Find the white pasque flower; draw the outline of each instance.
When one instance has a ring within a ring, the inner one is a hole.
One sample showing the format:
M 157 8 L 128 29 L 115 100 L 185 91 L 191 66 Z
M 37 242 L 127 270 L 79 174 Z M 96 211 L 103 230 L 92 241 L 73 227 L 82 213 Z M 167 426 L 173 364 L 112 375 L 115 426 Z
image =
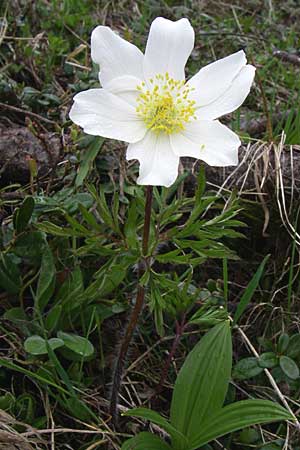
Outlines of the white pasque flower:
M 244 52 L 240 51 L 206 66 L 186 82 L 184 69 L 187 60 L 194 46 L 194 31 L 187 19 L 181 19 L 175 22 L 159 17 L 152 22 L 144 55 L 135 45 L 123 39 L 106 26 L 98 26 L 93 30 L 91 40 L 92 61 L 100 65 L 99 77 L 102 88 L 84 91 L 77 94 L 70 112 L 71 120 L 82 127 L 86 133 L 121 140 L 129 143 L 126 155 L 127 160 L 137 159 L 140 164 L 138 184 L 170 186 L 177 179 L 179 158 L 185 156 L 201 159 L 210 165 L 219 166 L 237 165 L 240 141 L 237 135 L 216 119 L 235 110 L 242 104 L 249 93 L 256 69 L 247 63 Z

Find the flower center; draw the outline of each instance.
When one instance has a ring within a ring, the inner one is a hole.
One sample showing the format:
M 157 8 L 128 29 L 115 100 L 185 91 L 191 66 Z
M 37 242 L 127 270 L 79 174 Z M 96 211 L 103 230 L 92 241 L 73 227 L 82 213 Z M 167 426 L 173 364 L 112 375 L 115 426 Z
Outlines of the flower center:
M 164 132 L 168 134 L 179 132 L 185 129 L 185 125 L 192 119 L 196 119 L 195 114 L 195 101 L 187 98 L 192 88 L 185 85 L 185 81 L 178 81 L 170 78 L 168 73 L 164 74 L 157 74 L 154 79 L 149 79 L 151 88 L 147 88 L 145 81 L 136 87 L 141 92 L 137 99 L 137 105 L 136 110 L 139 117 L 143 119 L 148 129 L 157 132 Z

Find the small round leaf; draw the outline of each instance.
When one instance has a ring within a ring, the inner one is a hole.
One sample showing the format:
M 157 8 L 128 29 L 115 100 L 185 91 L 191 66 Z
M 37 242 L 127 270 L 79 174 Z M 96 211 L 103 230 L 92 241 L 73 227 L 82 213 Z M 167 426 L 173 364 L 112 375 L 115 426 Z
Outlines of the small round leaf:
M 280 366 L 282 370 L 290 379 L 295 380 L 299 378 L 299 369 L 295 362 L 290 358 L 286 356 L 281 356 L 280 359 Z
M 76 353 L 83 357 L 88 357 L 94 354 L 94 349 L 93 345 L 87 338 L 76 335 L 75 334 L 62 332 L 61 331 L 57 333 L 58 338 L 62 339 L 66 347 Z
M 245 358 L 239 361 L 234 367 L 232 375 L 234 379 L 242 380 L 246 379 L 251 378 L 259 374 L 263 371 L 263 367 L 260 367 L 258 359 L 254 357 L 248 357 L 250 358 Z
M 286 353 L 287 356 L 291 358 L 296 358 L 300 356 L 300 334 L 296 334 L 292 335 L 289 341 L 289 344 Z
M 282 354 L 285 353 L 286 350 L 288 346 L 289 342 L 289 336 L 286 334 L 282 334 L 279 338 L 277 347 L 278 351 L 278 353 Z
M 48 353 L 45 339 L 37 335 L 34 335 L 28 338 L 27 338 L 24 344 L 25 351 L 33 355 L 41 355 L 46 354 Z M 48 340 L 48 342 L 49 346 L 54 350 L 57 348 L 61 347 L 65 344 L 64 343 L 61 339 L 56 338 L 52 338 Z
M 278 360 L 276 356 L 273 352 L 268 352 L 261 354 L 259 358 L 259 366 L 263 368 L 273 368 L 278 364 Z

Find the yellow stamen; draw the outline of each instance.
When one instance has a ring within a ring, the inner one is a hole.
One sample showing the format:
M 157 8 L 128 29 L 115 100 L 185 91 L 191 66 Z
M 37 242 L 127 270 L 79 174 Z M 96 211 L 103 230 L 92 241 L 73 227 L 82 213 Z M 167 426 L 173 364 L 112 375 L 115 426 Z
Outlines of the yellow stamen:
M 163 132 L 169 134 L 180 132 L 185 129 L 185 125 L 192 119 L 195 119 L 195 101 L 188 99 L 190 92 L 194 88 L 191 88 L 182 81 L 171 79 L 168 71 L 165 75 L 157 74 L 154 79 L 150 79 L 151 86 L 151 90 L 147 89 L 144 82 L 136 88 L 141 92 L 137 99 L 138 104 L 136 109 L 138 116 L 142 118 L 146 124 L 147 128 L 158 133 Z

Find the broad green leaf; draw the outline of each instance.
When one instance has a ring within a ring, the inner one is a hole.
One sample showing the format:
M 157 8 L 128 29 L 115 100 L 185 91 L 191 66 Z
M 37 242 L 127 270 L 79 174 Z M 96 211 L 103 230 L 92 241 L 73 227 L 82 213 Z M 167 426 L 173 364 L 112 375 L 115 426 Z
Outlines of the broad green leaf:
M 186 437 L 170 424 L 168 420 L 163 417 L 158 413 L 152 410 L 144 408 L 137 408 L 129 410 L 122 415 L 137 417 L 145 419 L 150 421 L 158 425 L 166 431 L 170 435 L 172 439 L 173 447 L 179 450 L 181 449 L 184 450 L 187 448 L 187 441 Z
M 187 357 L 185 362 L 178 375 L 175 385 L 172 399 L 170 415 L 172 425 L 179 431 L 190 439 L 197 433 L 206 417 L 212 417 L 223 405 L 228 387 L 231 372 L 232 358 L 232 348 L 230 326 L 228 321 L 217 325 L 206 334 L 194 348 Z
M 78 187 L 82 185 L 93 163 L 93 162 L 97 156 L 104 142 L 104 138 L 100 137 L 95 137 L 87 150 L 81 151 L 81 156 L 82 154 L 79 170 L 76 177 L 75 182 L 75 186 Z
M 245 400 L 226 406 L 214 415 L 208 417 L 206 422 L 202 424 L 202 427 L 198 429 L 198 433 L 190 440 L 188 448 L 191 450 L 197 449 L 207 443 L 224 435 L 252 425 L 285 420 L 294 420 L 293 416 L 285 409 L 278 404 L 267 400 Z
M 83 357 L 88 357 L 94 354 L 94 348 L 92 344 L 87 338 L 70 333 L 67 333 L 59 331 L 57 334 L 58 338 L 62 340 L 67 348 L 78 354 Z
M 116 289 L 117 289 L 127 275 L 127 270 L 131 263 L 124 258 L 118 263 L 114 257 L 101 267 L 101 269 L 94 274 L 95 281 L 89 284 L 83 295 L 90 301 L 106 296 Z
M 31 354 L 34 355 L 40 355 L 47 354 L 48 352 L 46 342 L 42 337 L 37 335 L 33 335 L 26 339 L 24 343 L 24 347 L 26 352 Z M 64 341 L 60 339 L 56 338 L 52 338 L 48 340 L 48 342 L 49 346 L 54 350 L 64 345 Z
M 171 450 L 171 447 L 160 438 L 152 433 L 146 432 L 141 432 L 136 436 L 124 442 L 120 450 Z
M 262 372 L 263 372 L 263 368 L 260 366 L 258 358 L 252 357 L 248 357 L 250 358 L 245 358 L 241 360 L 235 365 L 233 369 L 232 376 L 235 379 L 239 380 L 243 380 L 254 377 Z
M 281 356 L 279 360 L 279 363 L 282 370 L 290 379 L 295 380 L 299 378 L 299 369 L 296 363 L 290 358 L 286 356 Z
M 36 297 L 36 301 L 41 311 L 43 310 L 49 301 L 53 293 L 55 288 L 56 274 L 56 270 L 53 256 L 51 250 L 47 244 L 45 246 L 42 258 L 40 273 L 38 281 Z
M 263 273 L 264 269 L 265 266 L 270 256 L 271 255 L 267 255 L 262 262 L 245 290 L 240 300 L 234 316 L 234 320 L 233 325 L 235 325 L 245 310 L 247 306 L 251 300 L 256 290 Z

